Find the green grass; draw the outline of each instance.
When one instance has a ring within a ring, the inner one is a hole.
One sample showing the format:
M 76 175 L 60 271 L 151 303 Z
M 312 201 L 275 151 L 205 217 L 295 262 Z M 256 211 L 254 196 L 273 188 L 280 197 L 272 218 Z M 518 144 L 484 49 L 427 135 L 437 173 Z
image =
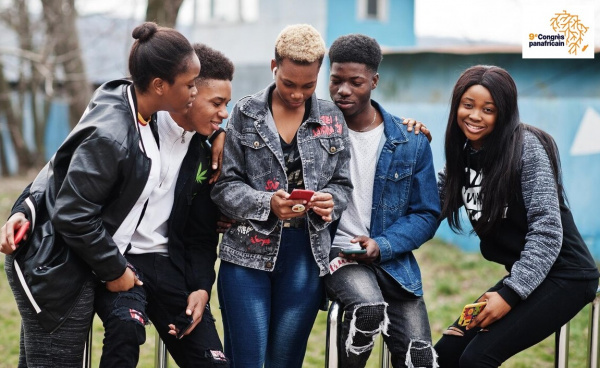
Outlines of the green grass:
M 426 302 L 430 318 L 434 343 L 440 338 L 443 331 L 458 315 L 463 305 L 472 301 L 506 273 L 502 267 L 486 261 L 478 254 L 464 253 L 454 246 L 433 240 L 416 252 L 423 276 Z M 18 359 L 20 320 L 12 295 L 5 276 L 0 275 L 0 355 L 0 368 L 16 367 Z M 586 362 L 589 310 L 589 305 L 572 320 L 570 330 L 569 366 L 574 367 L 584 367 Z M 534 367 L 541 368 L 554 366 L 554 335 L 510 359 L 502 366 L 517 368 Z M 326 331 L 326 312 L 320 312 L 311 333 L 303 367 L 311 368 L 324 367 Z M 0 219 L 6 219 L 13 201 L 27 182 L 22 180 L 14 185 L 6 185 L 3 177 L 0 192 Z M 139 367 L 154 367 L 155 331 L 150 326 L 147 330 L 147 342 L 142 346 Z M 99 319 L 95 317 L 92 349 L 93 367 L 97 367 L 101 351 L 103 331 Z M 218 327 L 222 327 L 217 301 L 216 290 L 213 290 L 212 305 Z M 368 363 L 369 368 L 379 367 L 379 342 Z M 0 268 L 3 275 L 4 265 L 2 256 Z M 176 367 L 172 361 L 168 365 Z

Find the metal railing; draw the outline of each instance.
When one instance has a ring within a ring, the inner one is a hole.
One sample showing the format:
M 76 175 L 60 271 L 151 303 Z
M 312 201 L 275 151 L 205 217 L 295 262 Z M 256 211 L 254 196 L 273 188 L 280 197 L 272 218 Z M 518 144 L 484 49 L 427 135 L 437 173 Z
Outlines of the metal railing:
M 339 343 L 343 314 L 343 308 L 339 303 L 334 301 L 329 308 L 327 320 L 326 357 L 325 368 L 339 368 L 339 356 L 344 353 Z M 600 286 L 596 292 L 596 297 L 591 304 L 589 319 L 588 342 L 588 350 L 586 367 L 593 368 L 600 368 L 599 363 L 599 347 L 600 295 Z M 559 329 L 555 334 L 555 368 L 568 368 L 569 342 L 570 322 L 568 322 Z M 389 349 L 381 337 L 380 368 L 389 368 L 392 366 L 391 361 L 391 355 Z

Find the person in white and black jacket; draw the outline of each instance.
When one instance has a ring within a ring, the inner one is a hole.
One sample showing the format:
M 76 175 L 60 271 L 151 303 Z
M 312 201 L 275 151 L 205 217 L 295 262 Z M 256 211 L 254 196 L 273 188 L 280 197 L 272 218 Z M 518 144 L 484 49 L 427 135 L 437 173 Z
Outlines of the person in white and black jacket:
M 18 200 L 9 219 L 0 231 L 0 250 L 6 254 L 5 268 L 22 320 L 19 367 L 82 367 L 86 340 L 94 312 L 94 295 L 99 280 L 102 288 L 114 293 L 124 292 L 140 287 L 141 282 L 128 263 L 123 253 L 144 209 L 144 205 L 152 190 L 158 183 L 160 166 L 156 161 L 157 144 L 155 134 L 156 111 L 163 110 L 184 114 L 190 107 L 197 93 L 195 81 L 200 71 L 200 63 L 189 41 L 177 31 L 147 22 L 133 29 L 134 42 L 129 57 L 129 69 L 132 81 L 123 79 L 107 82 L 98 88 L 79 122 L 46 166 Z M 26 241 L 15 244 L 14 233 L 30 220 L 32 230 Z
M 479 236 L 482 255 L 488 260 L 504 265 L 508 274 L 476 300 L 488 302 L 485 308 L 466 328 L 453 323 L 435 346 L 441 367 L 497 367 L 510 357 L 542 340 L 556 331 L 594 298 L 600 275 L 592 257 L 577 228 L 567 204 L 562 184 L 559 156 L 555 142 L 549 134 L 519 121 L 516 85 L 507 71 L 495 66 L 474 66 L 462 73 L 454 88 L 445 139 L 446 167 L 440 174 L 438 183 L 442 205 L 442 218 L 447 218 L 452 230 L 461 230 L 459 208 L 464 206 L 475 233 Z

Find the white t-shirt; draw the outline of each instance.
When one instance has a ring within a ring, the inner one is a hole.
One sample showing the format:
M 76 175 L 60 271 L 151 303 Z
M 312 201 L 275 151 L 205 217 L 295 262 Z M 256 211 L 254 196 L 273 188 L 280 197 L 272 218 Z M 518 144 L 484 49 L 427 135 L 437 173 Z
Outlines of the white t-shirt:
M 153 189 L 158 185 L 160 172 L 160 153 L 149 124 L 144 125 L 138 124 L 141 136 L 140 149 L 145 149 L 146 154 L 152 161 L 149 176 L 144 188 L 140 196 L 131 210 L 113 236 L 114 241 L 118 247 L 121 253 L 125 252 L 131 240 L 132 235 L 135 229 L 140 217 L 145 203 L 148 199 Z
M 175 188 L 180 169 L 194 132 L 185 132 L 183 128 L 179 127 L 167 112 L 159 111 L 157 117 L 160 145 L 160 171 L 159 178 L 149 197 L 146 211 L 142 220 L 131 238 L 131 247 L 129 254 L 161 253 L 167 254 L 168 232 L 168 220 L 170 216 L 174 201 Z
M 332 247 L 347 247 L 351 245 L 350 240 L 357 236 L 362 235 L 369 236 L 372 204 L 374 178 L 378 159 L 380 142 L 383 136 L 384 130 L 384 124 L 382 123 L 374 129 L 366 132 L 357 132 L 349 129 L 349 135 L 351 143 L 351 152 L 350 169 L 351 177 L 354 188 L 347 208 L 342 214 Z

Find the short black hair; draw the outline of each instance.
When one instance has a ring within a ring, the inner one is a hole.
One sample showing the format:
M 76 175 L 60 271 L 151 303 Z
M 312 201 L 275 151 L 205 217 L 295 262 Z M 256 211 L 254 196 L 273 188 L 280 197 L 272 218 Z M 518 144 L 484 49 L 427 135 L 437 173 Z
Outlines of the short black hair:
M 382 56 L 381 47 L 375 39 L 362 34 L 351 34 L 347 35 L 341 36 L 334 41 L 329 49 L 329 55 L 330 65 L 335 62 L 341 63 L 350 62 L 365 64 L 369 70 L 376 72 L 382 60 Z
M 200 73 L 198 79 L 201 81 L 207 79 L 227 80 L 232 81 L 234 72 L 234 63 L 221 52 L 201 43 L 195 43 L 193 47 L 200 61 L 201 67 Z

